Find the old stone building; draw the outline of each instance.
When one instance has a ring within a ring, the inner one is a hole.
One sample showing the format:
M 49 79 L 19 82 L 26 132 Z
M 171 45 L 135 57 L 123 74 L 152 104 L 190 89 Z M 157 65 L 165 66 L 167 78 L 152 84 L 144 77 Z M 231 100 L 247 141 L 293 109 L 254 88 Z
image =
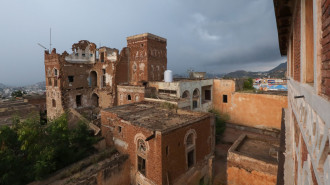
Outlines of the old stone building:
M 164 72 L 167 66 L 166 49 L 166 39 L 160 37 L 149 33 L 127 37 L 127 46 L 120 51 L 116 49 L 105 47 L 98 48 L 95 44 L 86 40 L 82 40 L 72 45 L 72 54 L 65 52 L 61 54 L 56 53 L 56 49 L 52 49 L 51 53 L 45 50 L 45 73 L 46 79 L 47 113 L 48 117 L 53 118 L 63 113 L 69 108 L 74 108 L 80 111 L 88 111 L 91 113 L 98 113 L 100 108 L 105 108 L 120 104 L 129 103 L 143 100 L 144 94 L 144 83 L 148 81 L 155 81 L 162 80 Z M 121 86 L 117 92 L 117 84 Z M 134 85 L 134 89 L 131 94 L 132 85 Z M 123 99 L 130 100 L 123 103 Z
M 288 88 L 288 108 L 285 115 L 286 148 L 285 152 L 284 175 L 284 184 L 313 184 L 326 185 L 330 184 L 330 151 L 329 147 L 330 131 L 330 62 L 329 48 L 330 29 L 329 24 L 330 16 L 330 0 L 274 0 L 275 13 L 276 17 L 280 49 L 281 54 L 287 57 L 288 64 L 287 68 Z
M 122 154 L 129 154 L 131 180 L 131 184 L 158 185 L 175 184 L 179 185 L 186 184 L 207 184 L 212 182 L 212 162 L 214 153 L 215 135 L 215 130 L 214 119 L 209 113 L 193 112 L 186 110 L 172 108 L 166 103 L 159 103 L 144 101 L 137 103 L 129 104 L 106 109 L 103 109 L 101 113 L 102 129 L 102 135 L 106 140 L 108 146 L 115 146 Z

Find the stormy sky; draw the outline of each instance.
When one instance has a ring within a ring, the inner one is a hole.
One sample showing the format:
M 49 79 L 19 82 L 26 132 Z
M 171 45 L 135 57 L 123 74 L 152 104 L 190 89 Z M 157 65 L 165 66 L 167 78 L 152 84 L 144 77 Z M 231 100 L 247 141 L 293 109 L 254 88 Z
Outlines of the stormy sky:
M 49 29 L 52 28 L 52 45 L 60 54 L 65 50 L 71 52 L 71 45 L 81 40 L 88 40 L 97 44 L 121 50 L 126 44 L 126 37 L 137 34 L 148 32 L 167 38 L 168 68 L 177 73 L 185 73 L 189 69 L 217 74 L 218 73 L 226 73 L 241 69 L 252 71 L 268 70 L 285 61 L 285 58 L 281 57 L 279 51 L 276 25 L 273 4 L 273 0 L 92 0 L 0 0 L 0 83 L 19 86 L 44 81 L 43 49 L 37 43 L 49 47 Z

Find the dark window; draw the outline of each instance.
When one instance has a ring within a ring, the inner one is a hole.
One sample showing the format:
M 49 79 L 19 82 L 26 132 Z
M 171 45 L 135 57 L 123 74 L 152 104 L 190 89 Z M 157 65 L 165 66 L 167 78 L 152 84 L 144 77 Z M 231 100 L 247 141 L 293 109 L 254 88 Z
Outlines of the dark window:
M 56 107 L 56 102 L 53 98 L 52 100 L 52 106 L 55 107 Z
M 52 79 L 50 78 L 48 78 L 48 85 L 51 86 L 52 86 Z
M 176 91 L 174 90 L 169 90 L 159 89 L 158 91 L 159 93 L 172 94 L 176 95 Z
M 77 95 L 76 98 L 76 106 L 79 107 L 82 105 L 81 102 L 81 95 Z
M 195 100 L 193 100 L 193 109 L 197 108 L 198 106 L 198 102 Z
M 211 90 L 205 90 L 205 100 L 211 100 Z
M 118 133 L 121 133 L 122 129 L 122 127 L 120 126 L 118 126 Z
M 54 75 L 57 76 L 58 74 L 58 73 L 57 69 L 54 69 Z
M 90 54 L 90 57 L 93 57 L 93 54 Z
M 127 98 L 129 100 L 131 100 L 131 95 L 128 95 Z
M 200 185 L 204 185 L 205 184 L 204 180 L 204 176 L 200 179 L 199 184 Z
M 139 156 L 138 157 L 138 170 L 141 174 L 146 175 L 146 164 L 144 163 L 146 163 L 145 159 Z
M 104 52 L 101 52 L 100 54 L 101 62 L 104 62 Z
M 103 76 L 102 77 L 102 87 L 105 87 L 106 85 L 106 74 L 105 76 L 106 70 L 104 69 L 102 69 Z
M 68 76 L 68 78 L 69 82 L 73 82 L 74 80 L 74 76 Z
M 227 103 L 227 95 L 223 95 L 223 103 Z
M 190 150 L 192 151 L 188 152 L 187 156 L 188 162 L 188 168 L 192 167 L 194 164 L 194 150 Z
M 85 57 L 85 53 L 84 54 L 83 52 L 82 57 Z
M 57 87 L 57 79 L 55 77 L 54 82 L 54 86 Z

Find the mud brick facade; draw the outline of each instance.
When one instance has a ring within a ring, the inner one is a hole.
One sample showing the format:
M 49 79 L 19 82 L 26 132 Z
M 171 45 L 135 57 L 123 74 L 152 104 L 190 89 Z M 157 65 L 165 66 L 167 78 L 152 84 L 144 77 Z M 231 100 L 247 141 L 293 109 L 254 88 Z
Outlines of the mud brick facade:
M 142 85 L 150 80 L 157 81 L 163 80 L 163 74 L 167 67 L 166 46 L 166 39 L 160 37 L 149 33 L 132 36 L 127 38 L 127 46 L 120 51 L 116 49 L 107 47 L 103 47 L 97 48 L 96 44 L 86 40 L 82 40 L 72 45 L 72 53 L 68 54 L 66 51 L 61 54 L 56 53 L 56 49 L 52 49 L 51 53 L 45 51 L 46 100 L 48 118 L 54 118 L 64 113 L 67 109 L 72 108 L 82 111 L 87 111 L 92 114 L 98 114 L 99 109 L 110 107 L 120 104 L 131 103 L 127 98 L 128 93 L 124 94 L 127 101 L 123 102 L 118 95 L 117 89 L 117 85 L 123 84 L 130 86 L 128 91 L 136 90 L 136 92 L 132 92 L 132 102 L 144 100 L 144 86 L 138 86 L 134 88 L 130 85 Z
M 101 114 L 102 130 L 102 135 L 106 140 L 108 147 L 113 145 L 122 153 L 129 154 L 129 159 L 131 166 L 131 184 L 143 184 L 147 185 L 152 184 L 162 185 L 169 184 L 197 184 L 202 181 L 206 183 L 211 182 L 212 172 L 212 162 L 214 150 L 214 136 L 215 132 L 213 118 L 210 114 L 194 112 L 179 109 L 177 110 L 172 110 L 162 106 L 162 103 L 144 102 L 129 104 L 115 107 L 102 110 Z
M 130 70 L 130 83 L 135 85 L 150 81 L 160 81 L 164 79 L 164 73 L 167 68 L 167 52 L 166 47 L 167 43 L 166 39 L 160 37 L 155 35 L 149 34 L 143 34 L 127 37 L 127 47 L 129 48 L 130 54 L 129 66 Z
M 330 30 L 330 16 L 329 0 L 274 0 L 275 13 L 276 17 L 280 49 L 282 55 L 287 55 L 288 65 L 288 108 L 285 113 L 285 135 L 286 145 L 284 169 L 284 184 L 312 184 L 325 185 L 330 184 L 330 153 L 329 149 L 330 131 L 330 85 L 329 50 L 330 38 L 329 34 Z
M 330 1 L 328 0 L 322 0 L 322 54 L 321 75 L 321 93 L 325 95 L 329 98 L 330 98 L 330 33 L 330 5 Z

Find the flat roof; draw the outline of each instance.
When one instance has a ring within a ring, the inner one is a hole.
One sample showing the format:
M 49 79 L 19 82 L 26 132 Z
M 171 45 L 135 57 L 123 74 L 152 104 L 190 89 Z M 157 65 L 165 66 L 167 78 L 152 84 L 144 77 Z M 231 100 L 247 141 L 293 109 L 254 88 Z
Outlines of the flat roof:
M 150 33 L 142 33 L 144 34 L 139 34 L 127 37 L 126 39 L 128 40 L 135 39 L 143 37 L 149 37 L 147 38 L 157 39 L 165 42 L 168 41 L 164 38 Z
M 102 111 L 110 112 L 116 114 L 120 118 L 131 123 L 132 124 L 146 128 L 155 131 L 159 131 L 164 132 L 168 131 L 173 130 L 180 127 L 191 124 L 204 119 L 211 116 L 209 113 L 197 112 L 173 108 L 169 108 L 171 104 L 167 103 L 155 102 L 142 101 L 137 103 L 123 105 L 105 109 Z

